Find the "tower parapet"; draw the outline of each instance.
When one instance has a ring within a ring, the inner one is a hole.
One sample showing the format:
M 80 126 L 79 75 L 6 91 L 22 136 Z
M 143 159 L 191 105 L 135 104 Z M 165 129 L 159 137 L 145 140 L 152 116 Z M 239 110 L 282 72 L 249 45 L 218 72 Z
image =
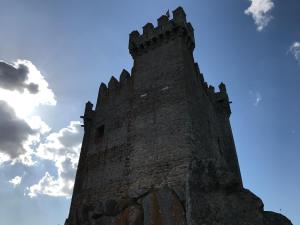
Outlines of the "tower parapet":
M 192 52 L 195 46 L 194 34 L 194 30 L 191 24 L 186 21 L 186 15 L 182 7 L 179 7 L 173 11 L 173 19 L 169 20 L 169 18 L 166 14 L 157 19 L 158 26 L 156 27 L 151 23 L 147 23 L 143 28 L 143 33 L 141 34 L 137 31 L 131 32 L 129 36 L 129 51 L 133 58 L 134 58 L 156 47 L 160 46 L 160 43 L 173 39 L 180 36 Z

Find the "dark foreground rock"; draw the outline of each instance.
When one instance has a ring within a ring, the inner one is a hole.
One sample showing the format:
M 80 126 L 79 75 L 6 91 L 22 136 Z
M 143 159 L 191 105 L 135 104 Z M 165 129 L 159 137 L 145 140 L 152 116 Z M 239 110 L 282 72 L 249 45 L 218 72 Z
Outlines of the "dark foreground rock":
M 278 213 L 267 211 L 266 210 L 263 214 L 264 218 L 264 225 L 292 225 L 291 221 L 283 215 Z

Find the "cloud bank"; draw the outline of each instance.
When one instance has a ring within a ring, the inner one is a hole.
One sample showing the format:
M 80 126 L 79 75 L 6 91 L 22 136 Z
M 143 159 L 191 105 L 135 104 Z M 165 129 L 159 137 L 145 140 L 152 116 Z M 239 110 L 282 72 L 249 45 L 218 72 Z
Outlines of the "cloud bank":
M 35 184 L 34 180 L 31 185 L 26 176 L 16 176 L 8 181 L 13 187 L 19 186 L 25 188 L 23 183 L 29 184 L 25 192 L 28 196 L 33 197 L 41 195 L 70 197 L 72 193 L 83 133 L 79 121 L 71 121 L 67 127 L 61 129 L 57 132 L 52 132 L 50 126 L 43 121 L 36 110 L 38 106 L 56 106 L 56 101 L 54 93 L 45 78 L 33 63 L 27 60 L 18 60 L 11 64 L 0 60 L 0 156 L 0 166 L 26 166 L 28 170 L 35 170 L 40 167 L 46 172 L 39 179 Z
M 270 14 L 271 10 L 274 8 L 274 2 L 273 4 L 272 0 L 249 0 L 251 1 L 251 5 L 245 10 L 245 14 L 247 15 L 251 15 L 257 27 L 258 32 L 259 31 L 262 31 L 269 23 L 272 19 L 272 17 Z

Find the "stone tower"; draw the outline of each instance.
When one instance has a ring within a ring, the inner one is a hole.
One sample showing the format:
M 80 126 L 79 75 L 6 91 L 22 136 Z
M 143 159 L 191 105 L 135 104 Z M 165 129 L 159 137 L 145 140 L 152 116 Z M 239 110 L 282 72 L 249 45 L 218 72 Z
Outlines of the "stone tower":
M 214 225 L 252 225 L 291 224 L 289 220 L 279 214 L 263 211 L 263 202 L 243 186 L 229 119 L 231 113 L 230 104 L 225 85 L 221 83 L 218 91 L 207 85 L 193 57 L 195 43 L 192 25 L 186 21 L 186 14 L 181 7 L 174 10 L 172 20 L 166 15 L 161 16 L 156 27 L 149 23 L 144 26 L 142 34 L 134 30 L 129 37 L 129 51 L 134 61 L 131 74 L 123 69 L 118 82 L 113 76 L 107 86 L 101 83 L 96 108 L 89 101 L 86 105 L 84 116 L 84 135 L 69 215 L 66 224 L 71 225 Z

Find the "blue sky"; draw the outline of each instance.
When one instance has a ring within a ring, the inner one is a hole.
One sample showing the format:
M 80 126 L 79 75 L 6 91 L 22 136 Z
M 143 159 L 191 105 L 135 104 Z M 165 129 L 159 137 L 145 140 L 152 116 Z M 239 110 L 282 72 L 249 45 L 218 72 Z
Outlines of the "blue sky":
M 100 82 L 107 83 L 112 75 L 118 77 L 123 68 L 130 70 L 133 62 L 128 50 L 128 36 L 130 32 L 137 29 L 141 31 L 143 25 L 149 22 L 156 24 L 156 19 L 167 11 L 182 5 L 195 30 L 196 45 L 194 57 L 209 84 L 216 86 L 222 81 L 226 84 L 232 104 L 232 112 L 231 121 L 244 185 L 264 200 L 265 209 L 280 212 L 290 218 L 295 225 L 300 225 L 300 178 L 299 174 L 300 118 L 299 90 L 300 78 L 300 2 L 296 0 L 228 0 L 224 1 L 212 0 L 182 1 L 178 0 L 150 1 L 133 0 L 123 1 L 96 1 L 26 0 L 0 0 L 0 113 L 1 117 L 0 124 L 0 225 L 34 225 L 62 224 L 68 213 L 73 180 L 82 136 L 79 119 L 83 112 L 85 102 L 89 100 L 95 103 Z M 37 85 L 37 89 L 32 88 L 31 84 Z

